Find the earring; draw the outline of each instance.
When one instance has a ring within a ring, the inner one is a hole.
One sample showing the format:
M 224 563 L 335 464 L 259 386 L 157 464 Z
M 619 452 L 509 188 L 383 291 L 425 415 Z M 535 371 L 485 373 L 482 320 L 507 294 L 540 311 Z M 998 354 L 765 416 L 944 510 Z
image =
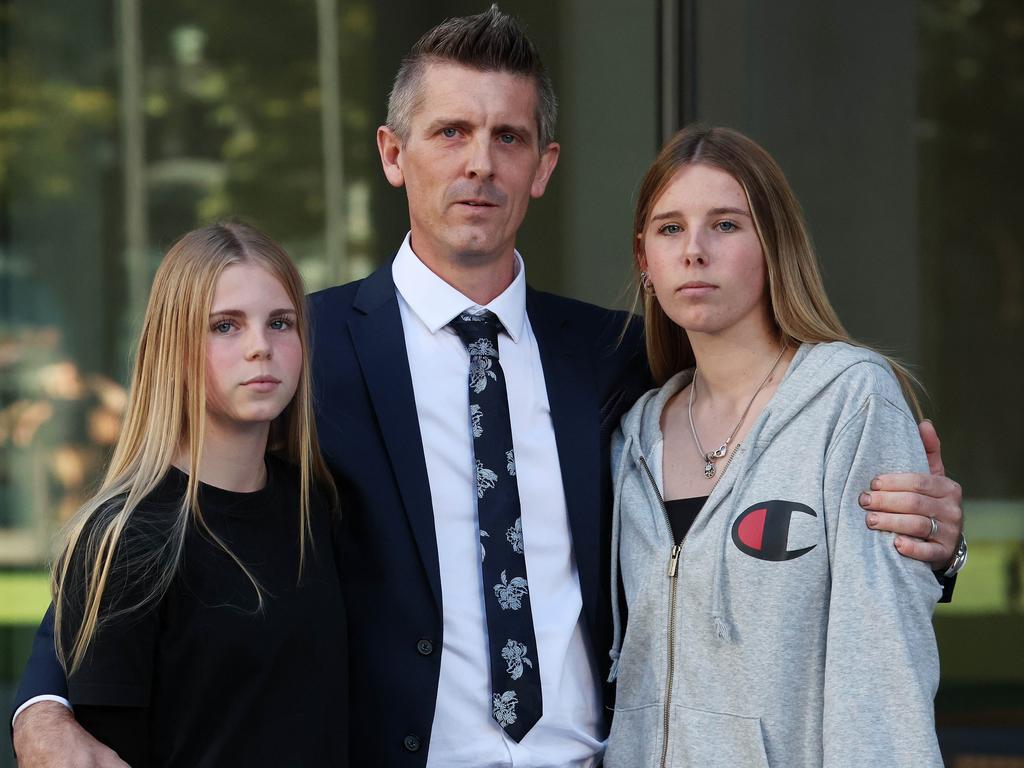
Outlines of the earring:
M 640 271 L 640 285 L 643 291 L 649 295 L 653 295 L 655 291 L 650 279 L 649 274 L 645 271 Z

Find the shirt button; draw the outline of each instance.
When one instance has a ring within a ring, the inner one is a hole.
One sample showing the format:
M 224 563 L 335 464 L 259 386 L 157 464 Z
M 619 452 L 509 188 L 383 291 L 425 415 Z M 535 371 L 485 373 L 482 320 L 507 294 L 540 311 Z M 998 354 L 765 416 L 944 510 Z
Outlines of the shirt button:
M 433 645 L 431 641 L 427 639 L 420 639 L 417 643 L 417 650 L 421 655 L 426 656 L 431 655 L 433 651 Z
M 420 738 L 413 734 L 409 734 L 404 738 L 403 743 L 404 748 L 411 752 L 415 752 L 420 749 L 421 743 Z

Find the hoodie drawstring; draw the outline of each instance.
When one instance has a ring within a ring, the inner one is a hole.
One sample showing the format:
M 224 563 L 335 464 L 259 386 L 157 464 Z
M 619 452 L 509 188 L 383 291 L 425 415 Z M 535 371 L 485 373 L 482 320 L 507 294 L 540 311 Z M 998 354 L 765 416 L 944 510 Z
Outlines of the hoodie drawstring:
M 632 435 L 626 437 L 619 460 L 615 475 L 617 479 L 613 499 L 611 542 L 611 590 L 613 629 L 613 645 L 609 652 L 611 665 L 607 681 L 612 684 L 617 679 L 622 641 L 622 633 L 619 596 L 619 549 L 621 526 L 621 496 L 625 481 L 625 468 L 633 441 Z

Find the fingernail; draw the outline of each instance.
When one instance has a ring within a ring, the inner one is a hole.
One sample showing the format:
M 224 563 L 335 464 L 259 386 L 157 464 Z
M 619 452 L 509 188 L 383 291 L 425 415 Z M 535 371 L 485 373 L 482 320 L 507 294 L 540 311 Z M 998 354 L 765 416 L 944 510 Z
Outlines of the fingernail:
M 905 538 L 898 536 L 895 539 L 895 545 L 897 549 L 901 549 L 905 543 Z
M 871 495 L 868 493 L 861 493 L 859 499 L 861 505 L 866 506 L 870 505 L 871 501 Z
M 880 490 L 881 485 L 880 481 L 877 477 L 872 479 L 870 486 L 872 490 Z
M 867 521 L 869 527 L 873 527 L 877 525 L 878 521 L 878 516 L 875 514 L 869 514 Z

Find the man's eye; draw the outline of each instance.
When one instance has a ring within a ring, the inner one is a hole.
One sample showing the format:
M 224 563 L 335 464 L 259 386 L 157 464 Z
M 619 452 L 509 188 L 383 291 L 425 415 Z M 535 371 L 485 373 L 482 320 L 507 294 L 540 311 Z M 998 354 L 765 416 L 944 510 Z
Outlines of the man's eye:
M 441 132 L 444 137 L 449 138 L 454 138 L 457 134 L 457 130 L 452 127 L 443 128 Z
M 514 134 L 505 133 L 500 135 L 500 140 L 502 143 L 510 145 L 516 142 L 517 138 Z

